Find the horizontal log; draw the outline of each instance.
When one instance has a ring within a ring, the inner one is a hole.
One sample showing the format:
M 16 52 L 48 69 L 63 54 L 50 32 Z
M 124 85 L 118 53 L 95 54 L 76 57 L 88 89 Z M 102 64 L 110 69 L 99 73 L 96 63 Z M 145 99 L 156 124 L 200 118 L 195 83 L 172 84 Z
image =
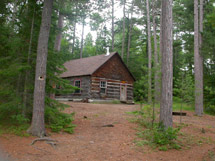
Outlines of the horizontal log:
M 184 112 L 172 112 L 172 116 L 173 115 L 186 116 L 186 113 Z
M 117 80 L 109 79 L 104 78 L 92 77 L 92 80 L 91 78 L 92 82 L 99 82 L 103 80 L 108 82 L 109 83 L 122 84 L 122 82 L 121 80 Z M 132 86 L 134 85 L 127 82 L 125 83 L 123 83 L 123 84 Z
M 99 93 L 101 91 L 97 90 L 91 90 L 91 92 Z

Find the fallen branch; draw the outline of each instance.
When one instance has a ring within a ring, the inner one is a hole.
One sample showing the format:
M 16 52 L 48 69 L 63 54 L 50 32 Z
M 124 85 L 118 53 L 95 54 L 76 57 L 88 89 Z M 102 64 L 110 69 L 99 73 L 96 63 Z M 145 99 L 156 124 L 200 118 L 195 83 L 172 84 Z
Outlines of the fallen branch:
M 50 138 L 42 137 L 44 138 L 38 138 L 32 141 L 33 142 L 29 145 L 33 145 L 38 141 L 44 141 L 55 142 L 59 142 L 56 140 L 54 140 Z
M 112 124 L 108 124 L 106 125 L 101 126 L 103 127 L 114 127 L 114 125 Z

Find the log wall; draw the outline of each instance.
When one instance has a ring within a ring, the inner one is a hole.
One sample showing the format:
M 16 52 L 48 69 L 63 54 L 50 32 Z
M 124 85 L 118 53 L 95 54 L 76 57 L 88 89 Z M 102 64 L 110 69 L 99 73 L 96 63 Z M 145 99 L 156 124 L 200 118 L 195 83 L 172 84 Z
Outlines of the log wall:
M 59 97 L 61 98 L 76 99 L 80 99 L 91 98 L 91 92 L 90 94 L 91 84 L 91 76 L 82 76 L 78 77 L 74 77 L 64 78 L 70 81 L 72 86 L 73 84 L 74 86 L 74 81 L 76 80 L 80 80 L 81 82 L 81 92 L 79 93 L 72 93 L 59 96 L 58 99 Z
M 117 54 L 116 54 L 105 63 L 96 71 L 93 73 L 92 77 L 106 78 L 109 79 L 126 81 L 130 84 L 133 84 L 135 80 L 131 74 L 123 63 L 119 55 Z
M 133 101 L 133 85 L 128 83 L 129 82 L 123 81 L 110 79 L 104 78 L 92 77 L 91 80 L 91 97 L 94 99 L 100 99 L 113 100 L 115 99 L 120 100 L 120 86 L 122 85 L 126 86 L 127 90 L 127 100 L 129 101 Z M 106 93 L 104 94 L 100 92 L 100 81 L 106 81 L 107 83 Z

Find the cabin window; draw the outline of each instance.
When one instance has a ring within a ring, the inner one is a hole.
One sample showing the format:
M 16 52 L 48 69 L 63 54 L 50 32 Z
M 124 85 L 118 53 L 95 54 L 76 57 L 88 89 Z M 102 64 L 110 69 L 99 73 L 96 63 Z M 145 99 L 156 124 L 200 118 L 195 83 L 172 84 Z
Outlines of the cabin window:
M 107 83 L 106 81 L 100 81 L 100 92 L 102 93 L 106 93 Z
M 79 80 L 75 80 L 74 82 L 74 86 L 80 88 L 81 88 L 81 81 Z M 76 89 L 74 93 L 81 93 L 81 90 L 80 89 Z

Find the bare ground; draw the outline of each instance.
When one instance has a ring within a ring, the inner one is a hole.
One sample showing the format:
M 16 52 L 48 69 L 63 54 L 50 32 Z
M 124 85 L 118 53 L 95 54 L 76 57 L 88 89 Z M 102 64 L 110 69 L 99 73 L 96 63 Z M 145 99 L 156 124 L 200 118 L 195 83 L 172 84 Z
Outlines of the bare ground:
M 74 122 L 77 126 L 74 134 L 60 133 L 58 134 L 49 132 L 50 138 L 58 140 L 57 146 L 53 147 L 43 141 L 41 142 L 37 142 L 33 145 L 30 145 L 32 141 L 36 137 L 20 137 L 13 135 L 5 134 L 0 136 L 0 144 L 1 146 L 7 154 L 16 160 L 21 161 L 91 161 L 157 161 L 161 160 L 166 161 L 214 161 L 215 149 L 215 117 L 205 115 L 202 117 L 197 117 L 191 112 L 187 112 L 189 116 L 183 117 L 184 126 L 181 130 L 185 136 L 183 136 L 185 145 L 181 150 L 170 150 L 165 152 L 152 149 L 146 146 L 142 147 L 137 147 L 133 141 L 136 139 L 137 125 L 129 121 L 129 118 L 134 117 L 124 113 L 127 112 L 136 110 L 140 107 L 136 105 L 114 104 L 92 104 L 67 102 L 71 107 L 65 110 L 69 113 L 75 112 L 75 120 Z M 179 116 L 173 116 L 174 124 L 179 124 Z M 109 124 L 115 125 L 112 127 L 102 127 L 103 125 L 107 125 Z

